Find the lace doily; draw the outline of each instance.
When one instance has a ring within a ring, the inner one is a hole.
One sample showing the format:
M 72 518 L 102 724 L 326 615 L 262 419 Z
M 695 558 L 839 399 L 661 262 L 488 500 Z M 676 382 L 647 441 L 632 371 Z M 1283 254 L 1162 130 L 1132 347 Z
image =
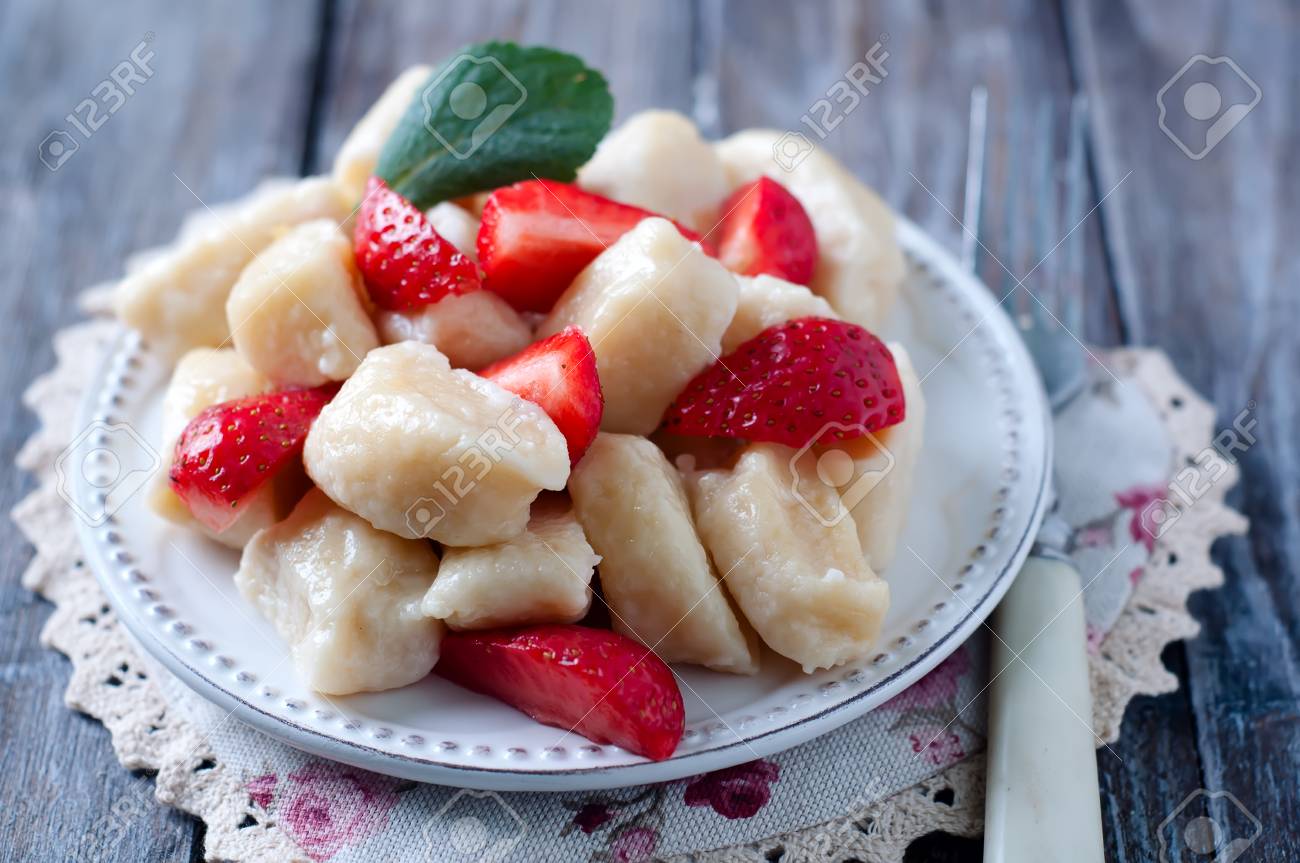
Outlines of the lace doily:
M 57 606 L 42 633 L 42 642 L 68 655 L 74 667 L 65 697 L 68 706 L 99 719 L 109 729 L 116 755 L 125 768 L 156 771 L 156 799 L 201 818 L 205 823 L 207 859 L 294 860 L 310 858 L 250 795 L 244 779 L 229 772 L 212 750 L 203 732 L 172 711 L 159 683 L 107 603 L 92 573 L 83 563 L 71 516 L 57 492 L 53 464 L 69 439 L 85 382 L 114 333 L 114 323 L 101 319 L 63 330 L 54 337 L 57 367 L 31 385 L 23 400 L 39 417 L 40 427 L 15 460 L 38 479 L 39 486 L 13 510 L 12 517 L 36 548 L 22 583 Z M 1207 495 L 1186 511 L 1155 544 L 1154 555 L 1115 624 L 1091 657 L 1095 730 L 1104 741 L 1116 740 L 1125 707 L 1135 695 L 1173 691 L 1178 680 L 1161 665 L 1160 652 L 1169 642 L 1194 635 L 1199 628 L 1185 609 L 1190 592 L 1222 584 L 1222 572 L 1210 562 L 1209 548 L 1215 537 L 1245 530 L 1245 520 L 1222 503 L 1236 479 L 1236 467 L 1229 474 L 1218 474 Z M 978 754 L 917 785 L 834 820 L 751 844 L 689 856 L 695 860 L 738 861 L 763 860 L 780 848 L 787 859 L 899 861 L 910 841 L 936 830 L 973 837 L 982 831 L 983 758 Z M 1192 465 L 1214 435 L 1214 411 L 1177 376 L 1163 354 L 1147 351 L 1117 351 L 1107 359 L 1134 379 L 1159 409 L 1176 451 L 1176 463 Z M 85 305 L 91 313 L 104 311 L 102 292 L 89 294 Z

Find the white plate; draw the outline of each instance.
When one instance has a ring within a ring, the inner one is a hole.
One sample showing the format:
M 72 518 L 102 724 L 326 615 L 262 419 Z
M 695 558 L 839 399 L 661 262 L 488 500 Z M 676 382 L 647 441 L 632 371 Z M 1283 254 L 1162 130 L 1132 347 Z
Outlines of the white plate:
M 862 663 L 807 675 L 769 652 L 762 674 L 749 679 L 682 666 L 688 730 L 673 758 L 657 763 L 535 723 L 521 713 L 436 678 L 390 692 L 326 699 L 300 684 L 275 633 L 238 594 L 231 580 L 238 554 L 163 522 L 146 508 L 144 492 L 132 495 L 104 525 L 80 524 L 87 555 L 118 614 L 146 649 L 198 693 L 255 727 L 300 749 L 378 772 L 418 780 L 479 789 L 574 791 L 671 780 L 740 763 L 800 744 L 869 711 L 913 683 L 960 645 L 984 620 L 1011 583 L 1032 542 L 1043 512 L 1050 453 L 1048 410 L 1032 363 L 1010 322 L 985 288 L 913 224 L 901 221 L 898 233 L 910 265 L 900 309 L 885 334 L 906 344 L 924 381 L 929 413 L 925 445 L 904 540 L 925 562 L 903 548 L 887 574 L 893 600 L 876 655 Z M 124 333 L 89 390 L 79 429 L 102 423 L 83 445 L 108 449 L 124 467 L 147 466 L 135 438 L 112 427 L 124 422 L 154 443 L 167 370 L 134 336 Z M 83 511 L 104 507 L 98 490 L 76 472 L 73 493 Z

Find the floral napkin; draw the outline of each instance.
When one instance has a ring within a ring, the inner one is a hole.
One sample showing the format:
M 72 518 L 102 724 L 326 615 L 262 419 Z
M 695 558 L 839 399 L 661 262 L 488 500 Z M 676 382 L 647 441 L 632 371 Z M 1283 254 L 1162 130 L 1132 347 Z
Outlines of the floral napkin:
M 427 846 L 427 859 L 479 861 L 594 860 L 621 863 L 742 843 L 829 819 L 902 789 L 982 748 L 984 731 L 983 702 L 975 697 L 984 684 L 984 643 L 964 645 L 918 685 L 845 728 L 795 750 L 684 781 L 604 792 L 564 794 L 530 794 L 475 792 L 391 779 L 306 755 L 235 722 L 222 722 L 225 714 L 162 673 L 158 677 L 170 703 L 206 734 L 225 770 L 238 769 L 259 820 L 274 820 L 313 861 L 406 859 Z

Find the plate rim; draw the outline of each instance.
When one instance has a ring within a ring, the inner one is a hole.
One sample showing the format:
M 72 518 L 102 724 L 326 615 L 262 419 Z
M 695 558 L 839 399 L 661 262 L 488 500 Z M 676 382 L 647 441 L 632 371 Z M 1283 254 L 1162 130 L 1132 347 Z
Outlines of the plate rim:
M 506 791 L 557 791 L 599 790 L 666 781 L 696 775 L 780 752 L 826 734 L 879 706 L 926 674 L 965 642 L 987 619 L 1023 567 L 1046 511 L 1054 449 L 1050 408 L 1028 350 L 1001 304 L 977 276 L 961 268 L 951 253 L 911 220 L 896 216 L 897 239 L 905 252 L 912 252 L 946 281 L 959 285 L 980 309 L 980 326 L 992 320 L 1003 332 L 999 344 L 1008 348 L 1010 366 L 1029 369 L 1036 380 L 1031 388 L 1036 418 L 1026 417 L 1026 425 L 1041 425 L 1042 450 L 1032 456 L 1042 467 L 1029 516 L 1004 566 L 990 578 L 986 591 L 967 606 L 962 618 L 922 651 L 871 685 L 837 703 L 785 724 L 661 761 L 642 761 L 540 770 L 502 765 L 448 764 L 372 746 L 361 740 L 350 740 L 301 723 L 252 703 L 187 661 L 125 597 L 122 584 L 108 570 L 107 561 L 94 534 L 98 529 L 76 518 L 76 530 L 91 570 L 132 637 L 144 650 L 192 690 L 233 717 L 294 748 L 357 767 L 407 779 L 481 790 Z M 82 399 L 75 417 L 79 429 L 91 421 L 102 379 L 97 377 Z M 124 328 L 109 345 L 107 359 L 117 356 L 133 334 Z

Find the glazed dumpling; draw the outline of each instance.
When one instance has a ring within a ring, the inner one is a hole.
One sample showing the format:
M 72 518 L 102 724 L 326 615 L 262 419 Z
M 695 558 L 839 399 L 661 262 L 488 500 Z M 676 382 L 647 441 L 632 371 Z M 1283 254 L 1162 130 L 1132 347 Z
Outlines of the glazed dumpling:
M 759 275 L 754 277 L 736 276 L 739 287 L 737 310 L 722 339 L 722 354 L 729 354 L 742 344 L 772 326 L 800 318 L 812 316 L 835 319 L 840 318 L 825 299 L 813 293 L 807 288 L 770 275 Z
M 647 435 L 657 427 L 665 410 L 692 377 L 717 360 L 722 336 L 735 314 L 738 289 L 734 276 L 662 218 L 645 219 L 602 253 L 580 273 L 539 328 L 538 338 L 553 335 L 569 325 L 578 325 L 591 341 L 605 398 L 602 430 Z
M 601 195 L 663 215 L 701 232 L 707 232 L 713 227 L 717 209 L 728 193 L 727 178 L 721 163 L 708 142 L 703 139 L 690 119 L 676 112 L 661 110 L 648 110 L 633 115 L 601 141 L 592 159 L 579 171 L 577 184 Z
M 155 512 L 179 525 L 195 530 L 229 547 L 241 549 L 255 532 L 284 518 L 309 486 L 301 465 L 290 465 L 256 490 L 233 524 L 219 533 L 212 531 L 192 517 L 184 502 L 171 490 L 168 478 L 176 441 L 189 422 L 204 409 L 215 404 L 259 394 L 273 389 L 271 382 L 245 362 L 233 349 L 196 348 L 185 354 L 177 364 L 163 396 L 160 455 L 162 464 L 149 489 L 147 502 Z
M 386 345 L 412 339 L 433 345 L 446 355 L 454 367 L 477 370 L 520 351 L 532 342 L 532 329 L 528 322 L 499 295 L 487 289 L 448 296 L 437 302 L 412 311 L 376 310 L 375 322 L 382 340 Z M 450 202 L 440 202 L 424 214 L 437 233 L 472 260 L 477 261 L 476 242 L 479 220 L 466 209 Z
M 478 546 L 503 541 L 521 533 L 527 524 L 530 505 L 543 489 L 563 490 L 570 470 L 566 439 L 541 408 L 468 371 L 452 369 L 446 357 L 434 347 L 416 342 L 404 342 L 372 350 L 318 417 L 306 439 L 303 458 L 309 475 L 332 499 L 382 529 L 407 538 L 430 538 L 452 546 Z
M 473 548 L 447 548 L 437 578 L 423 599 L 423 613 L 444 621 L 451 629 L 478 629 L 548 623 L 573 623 L 587 615 L 592 599 L 590 584 L 599 556 L 593 551 L 566 501 L 543 498 L 534 504 L 526 531 L 515 537 L 492 545 Z
M 425 216 L 429 223 L 441 237 L 454 245 L 456 249 L 471 260 L 477 262 L 477 238 L 480 222 L 479 218 L 463 207 L 451 202 L 443 201 L 426 210 Z
M 894 559 L 908 513 L 916 470 L 924 436 L 926 406 L 918 376 L 905 349 L 899 343 L 889 343 L 889 348 L 894 357 L 903 387 L 906 409 L 904 421 L 870 436 L 840 444 L 833 447 L 849 454 L 853 461 L 853 471 L 841 488 L 842 505 L 849 508 L 863 552 L 872 568 L 878 572 L 886 570 Z M 831 448 L 817 448 L 819 455 Z
M 749 130 L 731 136 L 715 144 L 716 153 L 728 172 L 729 192 L 762 176 L 769 176 L 789 190 L 803 206 L 813 224 L 820 255 L 810 288 L 827 300 L 843 318 L 874 331 L 884 323 L 895 302 L 904 273 L 903 258 L 896 239 L 893 214 L 880 198 L 818 146 L 808 153 L 789 171 L 782 170 L 773 154 L 785 133 L 772 130 Z
M 423 342 L 434 346 L 448 358 L 453 367 L 477 370 L 522 350 L 532 342 L 532 331 L 526 321 L 499 295 L 487 290 L 478 290 L 469 293 L 449 296 L 412 312 L 378 310 L 375 319 L 382 341 L 387 344 L 410 340 Z
M 403 114 L 419 95 L 422 88 L 432 75 L 432 66 L 417 65 L 409 68 L 392 81 L 381 96 L 368 110 L 348 135 L 340 147 L 333 166 L 333 178 L 351 203 L 356 203 L 362 199 L 367 181 L 374 172 L 382 148 L 397 126 Z
M 120 282 L 114 297 L 115 310 L 123 322 L 139 331 L 151 347 L 172 361 L 193 347 L 220 346 L 229 341 L 230 332 L 225 311 L 226 301 L 242 270 L 286 228 L 317 219 L 329 219 L 338 224 L 347 218 L 351 209 L 336 185 L 327 178 L 311 177 L 294 183 L 272 185 L 206 221 L 204 229 L 189 232 L 173 247 L 154 256 Z
M 186 353 L 176 365 L 163 396 L 162 407 L 162 442 L 169 453 L 182 431 L 199 412 L 212 405 L 270 391 L 274 386 L 267 377 L 252 367 L 232 348 L 196 348 Z
M 443 624 L 422 614 L 419 603 L 438 571 L 438 557 L 428 542 L 404 539 L 374 528 L 363 519 L 335 505 L 320 490 L 313 490 L 300 502 L 287 519 L 256 534 L 244 550 L 235 582 L 239 590 L 289 643 L 293 663 L 304 682 L 319 692 L 338 695 L 395 688 L 420 680 L 430 672 L 437 660 Z
M 721 671 L 752 675 L 759 668 L 758 640 L 737 618 L 695 530 L 681 478 L 654 444 L 638 436 L 601 433 L 575 468 L 569 486 L 578 518 L 600 558 L 600 583 L 616 630 L 641 641 L 666 661 L 698 664 Z
M 697 528 L 718 570 L 728 573 L 725 581 L 742 613 L 768 647 L 800 664 L 806 673 L 866 657 L 877 639 L 889 602 L 889 588 L 865 562 L 851 518 L 828 525 L 792 491 L 792 470 L 797 469 L 794 449 L 778 444 L 749 444 L 732 470 L 705 471 L 690 477 L 689 485 Z M 801 472 L 797 480 L 813 508 L 839 505 L 820 498 L 837 498 L 836 490 Z
M 367 353 L 380 343 L 367 311 L 365 290 L 353 261 L 352 245 L 335 223 L 320 219 L 294 228 L 262 252 L 242 273 L 227 299 L 226 310 L 235 348 L 249 364 L 281 386 L 312 387 L 349 377 Z

